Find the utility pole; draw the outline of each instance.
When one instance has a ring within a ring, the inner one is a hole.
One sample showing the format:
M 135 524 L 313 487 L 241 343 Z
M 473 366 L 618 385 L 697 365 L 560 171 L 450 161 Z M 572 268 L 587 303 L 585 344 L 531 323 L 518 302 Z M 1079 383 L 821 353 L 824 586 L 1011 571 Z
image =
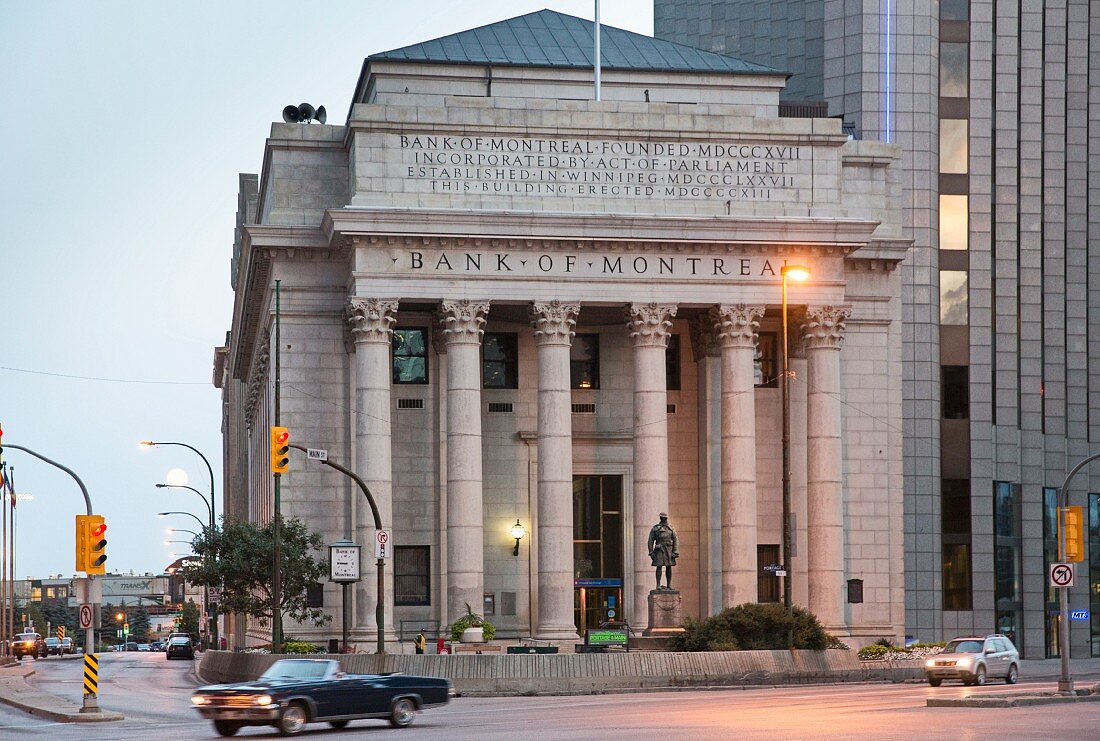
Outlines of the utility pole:
M 281 604 L 282 600 L 280 531 L 281 527 L 281 473 L 274 473 L 273 542 L 272 607 L 272 654 L 278 653 L 282 646 L 282 619 Z M 281 345 L 280 326 L 281 322 L 280 291 L 281 280 L 275 280 L 275 374 L 274 397 L 274 421 L 276 426 L 280 426 L 280 387 L 281 383 L 280 366 Z

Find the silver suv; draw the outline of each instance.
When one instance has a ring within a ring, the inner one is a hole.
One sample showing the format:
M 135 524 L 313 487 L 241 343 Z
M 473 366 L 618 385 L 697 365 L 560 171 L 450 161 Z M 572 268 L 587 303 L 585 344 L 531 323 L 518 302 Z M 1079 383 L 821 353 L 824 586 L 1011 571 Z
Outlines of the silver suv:
M 928 659 L 925 664 L 925 671 L 929 684 L 934 687 L 940 686 L 944 679 L 958 679 L 968 685 L 984 685 L 990 677 L 1003 678 L 1007 684 L 1016 684 L 1019 674 L 1019 654 L 1011 640 L 1003 635 L 995 634 L 984 637 L 963 637 L 954 639 L 947 644 L 943 652 Z

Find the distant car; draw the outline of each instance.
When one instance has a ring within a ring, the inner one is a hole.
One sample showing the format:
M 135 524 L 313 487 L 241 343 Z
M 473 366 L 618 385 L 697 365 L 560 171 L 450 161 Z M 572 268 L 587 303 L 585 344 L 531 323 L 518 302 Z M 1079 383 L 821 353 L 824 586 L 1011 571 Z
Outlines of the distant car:
M 123 650 L 127 652 L 136 652 L 138 649 L 138 644 L 135 642 L 125 642 Z
M 165 640 L 164 643 L 164 650 L 167 650 L 168 646 L 173 638 L 180 637 L 191 639 L 190 634 L 185 632 L 171 632 Z
M 137 646 L 137 650 L 140 652 L 147 652 L 151 651 L 151 646 L 147 643 L 139 643 Z
M 957 679 L 968 685 L 984 685 L 990 677 L 1003 678 L 1007 684 L 1015 684 L 1019 677 L 1019 653 L 1008 636 L 995 634 L 982 637 L 963 637 L 954 639 L 947 644 L 943 652 L 928 659 L 925 664 L 925 672 L 929 684 L 934 687 L 940 686 L 944 679 Z
M 45 638 L 45 643 L 47 650 L 47 655 L 63 655 L 61 639 L 55 637 Z
M 203 717 L 213 720 L 217 732 L 223 736 L 232 736 L 245 726 L 274 725 L 284 736 L 299 733 L 309 722 L 326 722 L 336 729 L 344 728 L 352 720 L 367 718 L 387 718 L 394 727 L 404 727 L 411 724 L 417 710 L 446 704 L 454 693 L 450 680 L 399 674 L 349 675 L 342 672 L 338 661 L 326 659 L 284 659 L 275 662 L 256 682 L 204 686 L 195 691 L 190 700 Z
M 152 651 L 163 651 L 166 646 L 166 642 L 161 640 L 155 640 L 149 644 Z
M 169 640 L 166 650 L 166 658 L 169 660 L 176 658 L 194 659 L 194 648 L 189 637 L 185 636 L 178 636 Z
M 75 654 L 75 647 L 72 638 L 65 638 L 61 639 L 61 654 Z
M 30 656 L 33 658 L 44 658 L 47 654 L 47 648 L 45 642 L 40 634 L 33 632 L 26 632 L 16 635 L 13 639 L 11 645 L 12 654 L 19 660 L 26 656 Z

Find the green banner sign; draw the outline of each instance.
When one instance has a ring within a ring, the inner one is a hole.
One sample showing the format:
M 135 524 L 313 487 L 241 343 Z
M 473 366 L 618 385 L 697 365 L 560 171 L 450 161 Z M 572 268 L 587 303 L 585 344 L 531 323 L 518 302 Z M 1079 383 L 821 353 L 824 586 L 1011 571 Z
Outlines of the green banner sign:
M 588 630 L 586 639 L 587 645 L 594 646 L 622 646 L 624 647 L 628 645 L 628 637 L 626 629 L 603 628 L 605 629 L 592 629 Z

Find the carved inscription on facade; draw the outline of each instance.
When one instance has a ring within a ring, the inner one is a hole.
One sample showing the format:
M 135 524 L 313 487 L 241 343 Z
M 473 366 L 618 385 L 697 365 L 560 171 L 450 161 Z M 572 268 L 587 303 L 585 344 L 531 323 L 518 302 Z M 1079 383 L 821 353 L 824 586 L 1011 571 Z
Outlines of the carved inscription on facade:
M 549 198 L 568 197 L 655 199 L 700 199 L 724 201 L 797 201 L 800 189 L 812 187 L 810 147 L 760 142 L 690 142 L 472 136 L 407 133 L 396 136 L 403 176 L 416 190 L 447 194 L 499 194 Z

